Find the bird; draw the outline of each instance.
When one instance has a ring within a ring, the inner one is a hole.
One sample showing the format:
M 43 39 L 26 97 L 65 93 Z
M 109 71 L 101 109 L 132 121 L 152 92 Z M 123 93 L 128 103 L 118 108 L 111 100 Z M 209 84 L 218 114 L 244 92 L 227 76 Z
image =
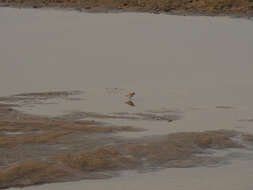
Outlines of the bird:
M 135 93 L 136 92 L 129 92 L 126 96 L 130 99 L 132 99 L 134 97 Z
M 133 101 L 129 100 L 129 101 L 124 102 L 130 106 L 134 107 L 135 105 Z

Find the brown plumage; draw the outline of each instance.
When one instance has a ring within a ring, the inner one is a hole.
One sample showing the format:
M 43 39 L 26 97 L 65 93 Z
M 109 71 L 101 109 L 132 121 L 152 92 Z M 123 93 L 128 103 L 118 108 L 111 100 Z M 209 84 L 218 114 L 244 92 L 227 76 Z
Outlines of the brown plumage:
M 129 92 L 127 96 L 129 99 L 133 98 L 135 94 L 135 92 Z
M 129 101 L 124 102 L 130 106 L 134 107 L 135 105 L 133 101 L 129 100 Z

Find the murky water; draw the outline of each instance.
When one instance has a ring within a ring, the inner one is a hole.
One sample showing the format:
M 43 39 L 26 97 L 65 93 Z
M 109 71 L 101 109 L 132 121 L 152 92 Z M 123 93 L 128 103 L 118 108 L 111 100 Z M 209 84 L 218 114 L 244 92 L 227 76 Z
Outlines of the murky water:
M 67 113 L 73 111 L 93 112 L 105 114 L 125 113 L 129 114 L 158 112 L 165 114 L 164 110 L 169 110 L 182 116 L 180 120 L 174 122 L 120 119 L 103 119 L 103 121 L 121 125 L 133 125 L 148 129 L 147 131 L 133 134 L 122 132 L 123 136 L 131 136 L 155 135 L 181 131 L 200 131 L 220 129 L 233 129 L 253 133 L 253 123 L 249 121 L 253 118 L 253 62 L 253 22 L 245 19 L 233 19 L 225 17 L 191 17 L 145 14 L 139 13 L 105 14 L 91 14 L 68 11 L 20 9 L 0 8 L 0 96 L 26 92 L 32 92 L 58 90 L 83 90 L 82 100 L 70 101 L 50 100 L 49 104 L 28 105 L 22 108 L 26 111 L 38 114 L 54 115 Z M 166 189 L 170 188 L 184 190 L 209 189 L 251 190 L 253 186 L 252 179 L 253 175 L 252 160 L 248 159 L 216 168 L 169 169 L 153 173 L 141 174 L 125 173 L 121 177 L 108 180 L 76 182 L 72 183 L 47 185 L 29 189 L 99 189 Z M 136 106 L 128 106 L 125 95 L 130 91 L 136 91 L 136 96 L 133 101 Z
M 150 190 L 154 189 L 161 190 L 171 189 L 176 190 L 201 190 L 205 189 L 212 190 L 221 190 L 225 189 L 234 190 L 249 190 L 253 188 L 252 179 L 253 175 L 252 168 L 248 167 L 249 165 L 242 162 L 240 163 L 234 163 L 233 166 L 227 166 L 216 168 L 204 168 L 178 169 L 180 168 L 174 169 L 164 170 L 157 172 L 148 173 L 140 174 L 133 172 L 126 172 L 121 175 L 121 177 L 111 179 L 101 180 L 88 180 L 79 182 L 59 184 L 42 185 L 42 186 L 23 188 L 29 190 L 40 190 L 59 189 L 63 190 L 76 189 L 86 189 L 90 190 L 97 189 L 116 190 L 120 189 L 125 190 L 135 190 L 139 189 L 144 190 Z M 15 190 L 12 187 L 11 190 Z

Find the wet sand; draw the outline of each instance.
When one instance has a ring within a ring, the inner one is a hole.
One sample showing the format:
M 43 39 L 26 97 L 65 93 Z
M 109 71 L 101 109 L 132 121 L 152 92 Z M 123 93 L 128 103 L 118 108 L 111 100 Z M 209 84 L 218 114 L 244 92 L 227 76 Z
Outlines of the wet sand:
M 91 119 L 109 123 L 113 125 L 124 125 L 129 124 L 148 130 L 141 132 L 122 132 L 114 136 L 127 138 L 160 135 L 176 132 L 216 130 L 223 129 L 236 130 L 241 132 L 252 133 L 253 104 L 251 100 L 253 95 L 252 60 L 253 42 L 252 38 L 253 26 L 252 21 L 243 19 L 233 19 L 225 17 L 188 17 L 129 13 L 115 14 L 92 14 L 67 11 L 1 8 L 0 15 L 1 36 L 0 55 L 1 59 L 0 70 L 0 76 L 1 96 L 24 93 L 72 90 L 79 90 L 85 92 L 76 97 L 75 101 L 56 98 L 49 99 L 44 102 L 11 102 L 23 105 L 16 108 L 28 114 L 48 116 L 64 114 L 70 115 L 75 111 L 84 119 Z M 71 188 L 80 189 L 87 188 L 93 189 L 98 188 L 115 189 L 127 184 L 128 189 L 153 189 L 155 183 L 158 189 L 165 189 L 169 188 L 178 189 L 252 189 L 252 162 L 251 155 L 236 152 L 241 155 L 227 165 L 220 165 L 213 168 L 204 167 L 162 170 L 158 172 L 141 174 L 125 173 L 121 177 L 98 181 L 88 181 L 48 185 L 28 188 L 28 189 Z M 136 91 L 136 96 L 134 100 L 135 106 L 124 104 L 127 100 L 125 96 L 129 91 Z M 181 116 L 177 121 L 156 120 L 160 115 L 165 116 L 173 114 Z M 147 117 L 143 119 L 135 119 L 131 117 L 140 117 L 140 114 L 156 114 L 154 120 L 150 121 Z M 221 175 L 227 177 L 221 179 Z
M 74 181 L 86 179 L 103 179 L 118 176 L 119 172 L 123 170 L 135 170 L 145 172 L 167 168 L 185 168 L 205 166 L 216 166 L 226 163 L 232 156 L 240 151 L 244 154 L 234 158 L 243 158 L 252 156 L 252 153 L 246 153 L 248 149 L 252 149 L 253 135 L 226 130 L 199 132 L 171 133 L 167 135 L 154 135 L 140 138 L 143 134 L 133 138 L 123 134 L 125 138 L 113 136 L 113 134 L 127 131 L 133 133 L 138 133 L 145 129 L 127 126 L 111 126 L 107 124 L 90 120 L 76 120 L 76 114 L 80 117 L 82 113 L 74 113 L 68 116 L 46 117 L 35 116 L 31 114 L 25 114 L 15 109 L 9 104 L 0 104 L 0 169 L 0 189 L 12 187 L 21 187 L 56 182 L 61 182 Z M 37 102 L 34 100 L 43 100 L 57 97 L 65 99 L 69 96 L 76 93 L 64 91 L 59 91 L 55 92 L 33 93 L 15 95 L 2 98 L 6 101 L 12 101 L 18 99 L 18 101 Z M 157 121 L 158 115 L 136 114 L 139 118 L 128 118 L 128 120 L 147 121 Z M 115 119 L 113 116 L 94 114 L 97 119 L 101 117 L 104 119 L 110 118 Z M 169 122 L 174 122 L 180 118 L 172 115 Z M 120 119 L 122 114 L 117 114 L 119 115 L 116 119 Z M 163 120 L 163 115 L 158 117 Z

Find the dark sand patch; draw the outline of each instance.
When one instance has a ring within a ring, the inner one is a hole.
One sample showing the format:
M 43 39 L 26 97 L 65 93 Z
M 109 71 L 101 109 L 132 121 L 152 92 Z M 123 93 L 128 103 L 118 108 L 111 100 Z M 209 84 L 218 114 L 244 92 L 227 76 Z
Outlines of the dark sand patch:
M 73 111 L 69 113 L 54 117 L 47 117 L 37 116 L 29 114 L 25 114 L 12 108 L 14 107 L 18 107 L 30 105 L 32 106 L 38 104 L 48 104 L 47 100 L 53 99 L 72 100 L 83 100 L 79 97 L 74 97 L 84 93 L 81 91 L 55 91 L 51 92 L 25 93 L 13 95 L 12 96 L 0 97 L 0 104 L 0 120 L 32 120 L 33 118 L 47 120 L 65 120 L 63 121 L 70 120 L 76 120 L 88 118 L 109 119 L 117 119 L 140 120 L 147 120 L 147 121 L 151 120 L 155 121 L 157 120 L 162 121 L 166 121 L 170 122 L 181 119 L 182 113 L 170 110 L 167 110 L 160 112 L 159 111 L 155 112 L 148 111 L 148 113 L 122 113 L 102 114 L 94 112 Z M 129 105 L 134 107 L 135 103 L 130 100 L 125 103 Z M 16 104 L 10 104 L 10 102 L 14 103 Z
M 58 91 L 42 92 L 27 93 L 23 93 L 15 95 L 13 96 L 20 97 L 35 97 L 49 99 L 47 98 L 63 97 L 74 95 L 78 95 L 82 93 L 82 91 L 78 91 L 76 90 L 74 91 Z
M 243 135 L 243 140 L 249 142 L 253 143 L 253 135 L 252 135 L 247 134 Z
M 235 107 L 229 106 L 216 106 L 217 109 L 233 109 Z
M 2 97 L 0 97 L 0 102 L 2 102 L 9 103 L 9 102 L 17 104 L 17 105 L 22 104 L 28 105 L 29 104 L 49 104 L 45 101 L 55 99 L 72 100 L 70 101 L 78 100 L 82 100 L 82 98 L 78 97 L 74 97 L 80 95 L 84 92 L 75 90 L 76 91 L 61 91 L 43 92 L 25 93 L 18 94 L 10 96 Z
M 182 114 L 180 113 L 171 113 L 173 112 L 160 114 L 156 113 L 126 113 L 128 112 L 123 113 L 103 114 L 93 112 L 89 112 L 73 111 L 73 112 L 59 116 L 60 117 L 55 117 L 55 119 L 66 120 L 73 120 L 89 118 L 100 119 L 119 119 L 138 120 L 157 121 L 166 121 L 170 122 L 178 120 L 182 118 Z
M 237 120 L 240 122 L 253 122 L 253 119 L 239 119 L 241 120 Z

